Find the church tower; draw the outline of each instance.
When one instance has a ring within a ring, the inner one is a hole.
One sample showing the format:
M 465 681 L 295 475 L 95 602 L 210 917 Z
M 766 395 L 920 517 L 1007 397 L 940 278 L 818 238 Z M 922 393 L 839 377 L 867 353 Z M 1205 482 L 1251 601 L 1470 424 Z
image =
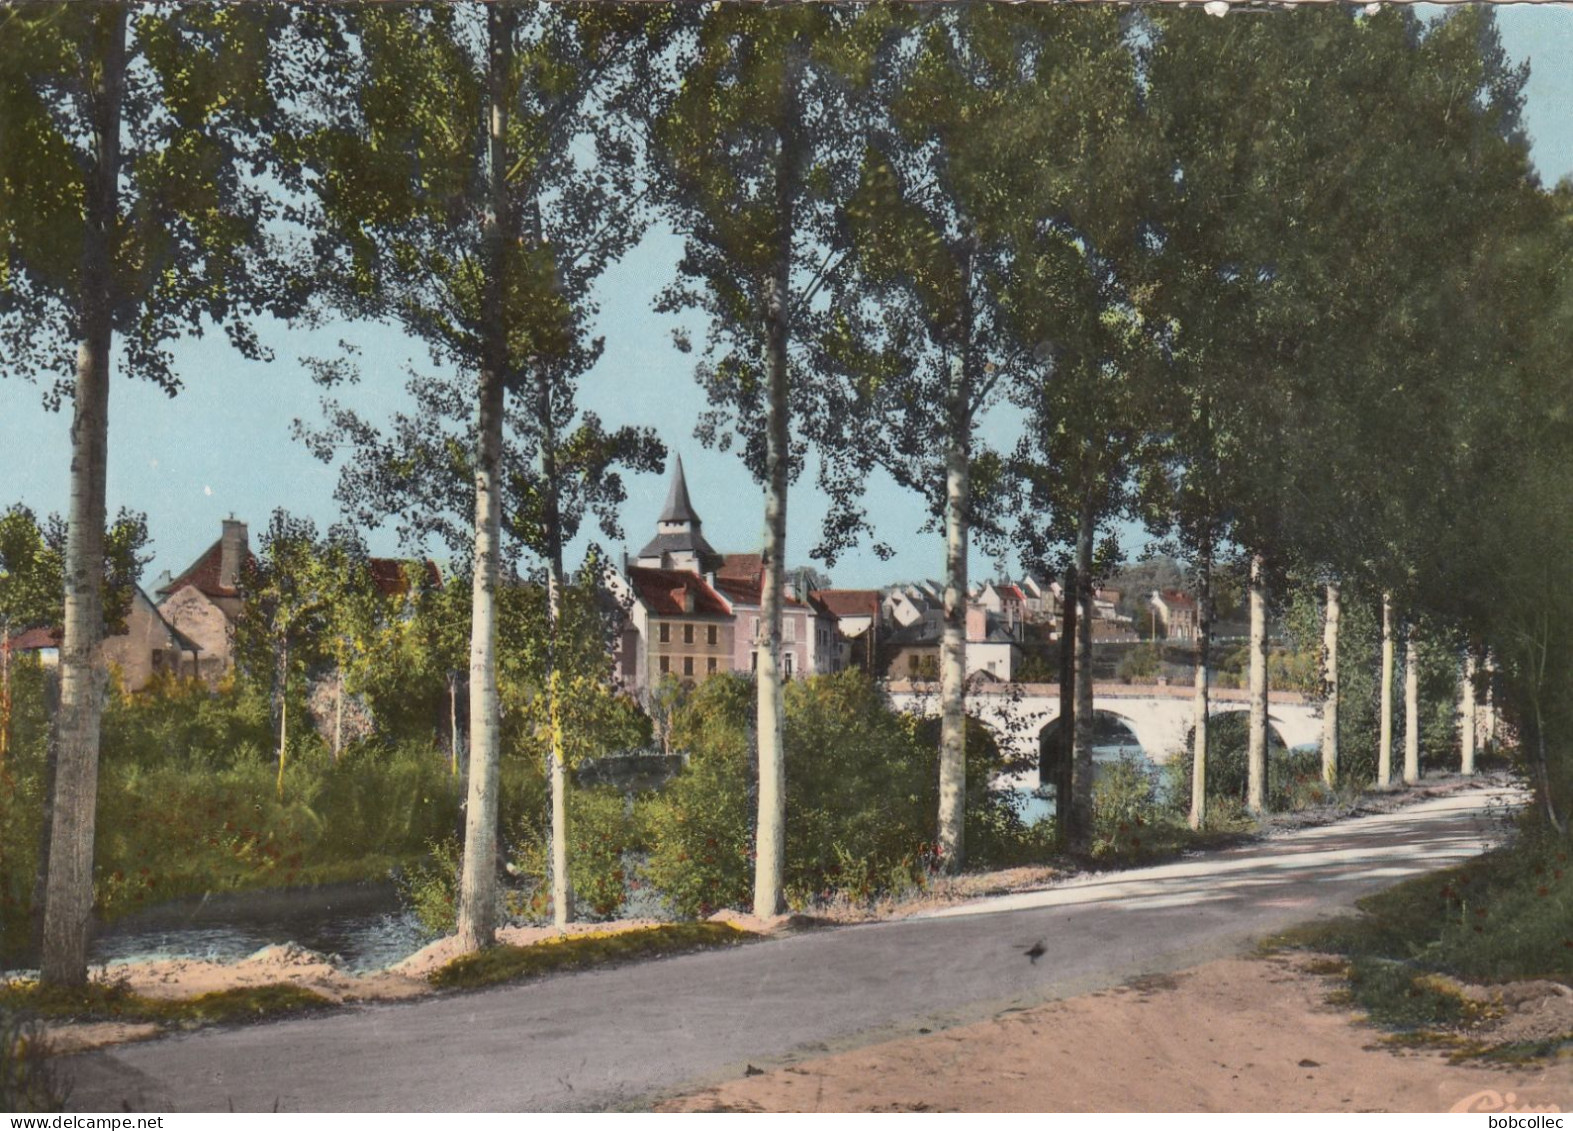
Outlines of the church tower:
M 640 551 L 633 564 L 645 568 L 683 570 L 701 575 L 714 570 L 720 562 L 720 557 L 707 542 L 702 533 L 702 521 L 694 510 L 689 497 L 682 461 L 678 455 L 665 503 L 657 523 L 657 536 Z

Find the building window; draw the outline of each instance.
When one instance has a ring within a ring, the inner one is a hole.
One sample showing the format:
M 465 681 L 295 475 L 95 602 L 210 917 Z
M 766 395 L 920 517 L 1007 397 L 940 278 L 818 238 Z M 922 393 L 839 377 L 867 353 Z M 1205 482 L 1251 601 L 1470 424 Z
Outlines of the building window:
M 686 676 L 692 676 L 694 672 L 693 656 L 685 656 L 683 659 L 683 674 Z
M 712 656 L 707 659 L 707 672 L 714 675 L 718 670 L 718 658 L 713 656 Z
M 783 640 L 788 643 L 795 642 L 796 638 L 796 620 L 792 618 L 783 618 Z
M 716 646 L 718 643 L 718 626 L 714 625 L 707 626 L 707 641 L 710 646 Z
M 759 653 L 756 651 L 751 654 L 751 670 L 757 673 L 759 661 Z
M 788 678 L 792 677 L 794 664 L 793 665 L 794 653 L 787 652 L 783 657 L 784 675 Z
M 915 678 L 919 674 L 920 666 L 920 656 L 914 653 L 908 655 L 909 675 Z
M 684 624 L 684 643 L 691 645 L 694 641 L 694 626 L 691 624 Z
M 664 655 L 659 657 L 659 669 L 662 675 L 670 673 L 670 657 Z
M 658 633 L 659 643 L 670 643 L 670 625 L 666 623 L 660 623 L 658 629 Z

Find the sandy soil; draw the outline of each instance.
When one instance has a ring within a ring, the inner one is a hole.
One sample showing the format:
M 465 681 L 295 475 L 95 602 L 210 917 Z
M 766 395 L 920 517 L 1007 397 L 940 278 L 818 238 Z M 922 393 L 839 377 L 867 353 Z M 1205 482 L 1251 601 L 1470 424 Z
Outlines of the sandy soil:
M 1124 987 L 1014 1012 L 984 1022 L 761 1071 L 750 1064 L 744 1077 L 662 1104 L 662 1111 L 1283 1111 L 1288 1112 L 1573 1110 L 1573 1054 L 1545 1066 L 1490 1067 L 1479 1062 L 1449 1063 L 1446 1051 L 1396 1049 L 1346 1009 L 1327 1004 L 1336 981 L 1307 972 L 1308 955 L 1218 961 L 1177 975 L 1143 979 Z M 1573 998 L 1543 987 L 1506 1006 L 1503 1024 L 1562 1025 L 1573 1033 Z

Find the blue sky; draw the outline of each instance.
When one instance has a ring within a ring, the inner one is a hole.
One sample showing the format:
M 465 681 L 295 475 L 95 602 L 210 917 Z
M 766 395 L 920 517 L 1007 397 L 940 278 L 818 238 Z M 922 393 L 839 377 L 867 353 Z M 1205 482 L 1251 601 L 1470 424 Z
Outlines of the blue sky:
M 340 338 L 361 346 L 364 382 L 342 397 L 377 419 L 399 401 L 407 366 L 431 369 L 423 346 L 386 327 L 344 324 L 305 334 L 271 326 L 263 335 L 277 356 L 271 364 L 248 362 L 230 350 L 221 334 L 178 344 L 174 352 L 186 388 L 173 400 L 147 384 L 117 380 L 112 387 L 108 499 L 111 512 L 123 505 L 148 513 L 156 557 L 143 580 L 150 582 L 163 569 L 179 570 L 218 536 L 221 519 L 233 513 L 259 532 L 276 506 L 312 517 L 324 528 L 339 517 L 332 496 L 338 469 L 318 464 L 290 434 L 296 417 L 316 423 L 318 394 L 298 358 L 335 353 Z M 711 543 L 723 551 L 757 550 L 762 535 L 762 494 L 744 475 L 734 455 L 705 450 L 691 434 L 704 400 L 692 376 L 693 359 L 672 346 L 672 330 L 685 320 L 653 313 L 652 298 L 669 278 L 679 248 L 670 233 L 655 233 L 601 281 L 605 355 L 582 383 L 582 402 L 610 424 L 650 424 L 684 457 L 691 494 Z M 1498 10 L 1504 46 L 1512 58 L 1532 63 L 1525 113 L 1536 164 L 1547 184 L 1573 172 L 1573 7 L 1518 4 Z M 19 500 L 41 513 L 66 509 L 69 416 L 44 411 L 39 387 L 0 377 L 0 507 Z M 899 578 L 942 575 L 942 546 L 938 534 L 920 532 L 926 514 L 915 498 L 888 482 L 875 481 L 866 495 L 879 537 L 898 552 L 888 563 L 866 552 L 845 557 L 832 572 L 838 586 L 873 586 Z M 665 491 L 664 476 L 631 476 L 623 520 L 627 549 L 636 551 L 651 534 Z M 789 559 L 805 564 L 824 510 L 808 473 L 792 494 L 789 515 Z M 1008 410 L 995 413 L 988 426 L 996 439 L 1008 442 L 1016 425 Z M 374 553 L 401 554 L 391 529 L 367 533 Z M 975 553 L 973 576 L 991 574 L 997 564 Z M 696 319 L 689 318 L 696 342 L 704 337 Z

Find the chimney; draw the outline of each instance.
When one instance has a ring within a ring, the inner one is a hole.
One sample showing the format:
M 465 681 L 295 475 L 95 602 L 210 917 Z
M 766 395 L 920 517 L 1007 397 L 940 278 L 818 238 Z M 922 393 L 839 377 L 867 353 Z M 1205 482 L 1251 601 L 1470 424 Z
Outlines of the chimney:
M 969 602 L 966 607 L 966 639 L 970 642 L 981 642 L 987 638 L 987 613 L 982 605 Z
M 222 522 L 221 557 L 218 583 L 221 588 L 238 589 L 243 564 L 248 551 L 248 534 L 246 524 L 231 517 Z

